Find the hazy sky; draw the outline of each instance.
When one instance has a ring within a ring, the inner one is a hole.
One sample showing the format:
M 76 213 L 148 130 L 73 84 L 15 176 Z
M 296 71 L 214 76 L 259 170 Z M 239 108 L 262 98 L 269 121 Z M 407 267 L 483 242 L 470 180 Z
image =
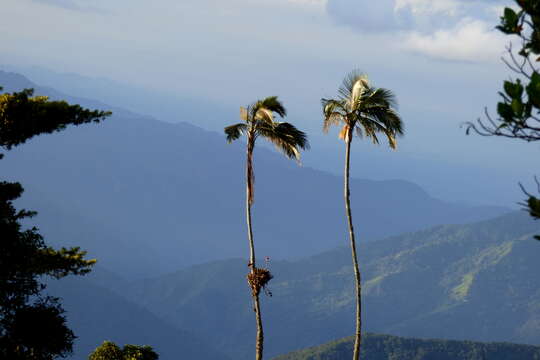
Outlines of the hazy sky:
M 387 78 L 398 75 L 410 81 L 419 76 L 426 78 L 443 76 L 436 82 L 466 78 L 478 72 L 475 81 L 486 82 L 500 64 L 499 59 L 507 40 L 493 29 L 503 2 L 494 0 L 374 0 L 161 0 L 152 2 L 135 0 L 3 0 L 2 12 L 3 54 L 6 60 L 52 67 L 56 69 L 109 78 L 190 93 L 196 93 L 222 101 L 244 101 L 260 94 L 278 93 L 304 100 L 319 98 L 322 92 L 333 92 L 339 79 L 352 67 L 360 67 L 371 74 L 375 81 L 380 78 L 385 80 L 384 86 L 390 87 Z
M 526 162 L 538 153 L 538 146 L 466 136 L 458 124 L 480 117 L 485 105 L 494 106 L 502 80 L 511 76 L 500 60 L 509 39 L 494 29 L 503 8 L 512 1 L 486 0 L 158 0 L 3 0 L 0 25 L 2 35 L 1 63 L 45 67 L 61 72 L 72 72 L 94 77 L 102 77 L 161 91 L 204 98 L 223 104 L 239 106 L 263 96 L 278 94 L 289 108 L 289 118 L 298 122 L 303 129 L 318 134 L 321 126 L 320 97 L 333 97 L 343 77 L 350 69 L 358 68 L 368 73 L 374 85 L 393 89 L 398 97 L 408 133 L 401 146 L 402 153 L 411 157 L 497 169 L 521 179 L 535 173 Z M 224 125 L 216 120 L 216 130 Z

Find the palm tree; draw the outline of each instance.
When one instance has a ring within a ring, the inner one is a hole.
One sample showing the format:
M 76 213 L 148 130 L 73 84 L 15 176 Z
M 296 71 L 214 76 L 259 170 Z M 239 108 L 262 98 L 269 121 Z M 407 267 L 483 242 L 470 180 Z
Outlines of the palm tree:
M 361 277 L 358 264 L 355 238 L 350 203 L 349 177 L 350 159 L 350 147 L 354 133 L 360 138 L 365 137 L 370 139 L 376 144 L 380 143 L 377 135 L 382 134 L 387 137 L 391 149 L 396 149 L 396 136 L 404 134 L 402 122 L 395 109 L 397 104 L 395 97 L 391 91 L 381 88 L 375 88 L 370 85 L 367 76 L 357 71 L 353 71 L 346 76 L 339 90 L 337 99 L 322 99 L 324 118 L 323 130 L 326 134 L 332 125 L 341 126 L 339 137 L 345 141 L 346 147 L 344 177 L 344 197 L 355 278 L 356 296 L 356 320 L 355 341 L 353 355 L 353 360 L 358 360 L 361 346 Z
M 257 101 L 246 108 L 240 107 L 240 118 L 243 122 L 229 126 L 224 129 L 228 143 L 238 139 L 242 135 L 246 135 L 247 139 L 246 191 L 246 212 L 248 236 L 250 252 L 248 282 L 251 289 L 256 317 L 257 332 L 256 341 L 256 360 L 262 360 L 264 337 L 259 299 L 260 289 L 265 287 L 272 277 L 267 269 L 256 267 L 256 262 L 251 219 L 251 208 L 254 198 L 253 151 L 257 138 L 262 137 L 271 142 L 289 158 L 299 160 L 300 156 L 299 149 L 308 149 L 309 145 L 305 133 L 299 130 L 290 123 L 274 121 L 274 112 L 281 117 L 286 117 L 286 110 L 277 97 L 273 96 Z

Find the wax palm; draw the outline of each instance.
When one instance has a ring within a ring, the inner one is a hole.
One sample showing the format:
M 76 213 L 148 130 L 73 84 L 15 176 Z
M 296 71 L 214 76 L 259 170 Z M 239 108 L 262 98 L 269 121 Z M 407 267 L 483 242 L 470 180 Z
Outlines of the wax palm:
M 344 176 L 344 195 L 355 278 L 356 292 L 356 322 L 355 341 L 353 353 L 353 360 L 358 360 L 360 351 L 361 341 L 361 278 L 358 264 L 355 238 L 350 205 L 349 175 L 350 161 L 350 145 L 354 134 L 361 138 L 366 137 L 372 140 L 375 145 L 379 143 L 378 134 L 386 137 L 391 148 L 396 149 L 396 136 L 403 135 L 403 127 L 401 119 L 395 110 L 397 103 L 392 92 L 382 88 L 375 88 L 371 86 L 366 75 L 353 71 L 346 76 L 339 90 L 337 99 L 321 99 L 324 116 L 323 130 L 326 134 L 332 125 L 341 126 L 340 137 L 346 144 L 346 150 Z
M 247 138 L 246 192 L 246 213 L 250 254 L 248 281 L 252 291 L 257 328 L 256 347 L 256 360 L 262 360 L 264 338 L 259 298 L 260 291 L 272 277 L 268 270 L 256 267 L 256 262 L 251 219 L 251 207 L 254 197 L 253 151 L 257 138 L 262 137 L 273 143 L 277 149 L 284 153 L 288 158 L 299 160 L 300 156 L 299 149 L 308 149 L 309 145 L 305 134 L 289 123 L 275 121 L 274 113 L 282 117 L 286 117 L 286 110 L 276 96 L 259 100 L 246 108 L 240 107 L 240 118 L 244 122 L 229 126 L 224 129 L 229 143 L 239 138 L 245 134 Z

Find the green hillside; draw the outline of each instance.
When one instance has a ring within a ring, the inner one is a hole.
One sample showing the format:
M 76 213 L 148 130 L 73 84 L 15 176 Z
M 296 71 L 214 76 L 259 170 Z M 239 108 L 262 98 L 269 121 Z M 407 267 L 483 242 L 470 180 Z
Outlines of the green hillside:
M 384 335 L 367 334 L 364 339 L 361 355 L 363 359 L 378 360 L 509 360 L 533 360 L 540 359 L 540 347 L 505 343 L 486 343 L 466 341 L 430 340 L 406 338 Z M 351 337 L 277 357 L 273 360 L 345 360 L 351 357 L 354 339 Z
M 540 288 L 538 284 L 540 244 L 530 237 L 540 232 L 540 223 L 532 221 L 524 212 L 518 212 L 492 220 L 468 225 L 441 226 L 372 243 L 362 244 L 360 254 L 364 288 L 364 327 L 367 331 L 414 337 L 485 341 L 507 341 L 521 343 L 540 344 Z M 267 341 L 264 346 L 268 356 L 274 356 L 353 334 L 353 290 L 349 249 L 342 248 L 298 261 L 271 261 L 269 265 L 275 279 L 269 284 L 273 297 L 263 297 L 263 316 Z M 233 358 L 246 359 L 251 357 L 254 323 L 245 277 L 247 265 L 245 260 L 227 260 L 195 266 L 175 273 L 139 282 L 133 285 L 131 298 L 161 317 L 207 340 Z

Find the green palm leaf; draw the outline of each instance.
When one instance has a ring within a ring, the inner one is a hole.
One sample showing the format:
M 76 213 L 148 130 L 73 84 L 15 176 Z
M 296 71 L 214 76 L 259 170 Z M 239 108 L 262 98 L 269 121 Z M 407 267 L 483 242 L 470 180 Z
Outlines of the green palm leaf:
M 375 88 L 370 85 L 367 75 L 355 69 L 347 75 L 338 91 L 338 99 L 321 99 L 324 117 L 323 131 L 328 132 L 329 128 L 335 125 L 348 127 L 341 130 L 340 137 L 344 139 L 347 128 L 353 128 L 354 133 L 359 137 L 369 137 L 373 143 L 378 144 L 378 134 L 382 134 L 387 137 L 391 148 L 396 148 L 396 138 L 404 134 L 403 125 L 400 117 L 396 111 L 397 107 L 397 100 L 392 91 L 382 88 Z
M 247 129 L 247 125 L 242 123 L 238 123 L 238 124 L 233 125 L 226 127 L 225 127 L 224 131 L 227 137 L 227 142 L 231 143 L 232 141 L 236 140 L 241 136 L 246 133 Z
M 257 129 L 258 134 L 274 144 L 278 150 L 285 154 L 288 158 L 298 160 L 300 159 L 299 149 L 309 149 L 309 143 L 306 134 L 298 129 L 290 123 L 283 122 L 281 123 L 275 123 L 271 125 L 266 124 L 260 125 Z

